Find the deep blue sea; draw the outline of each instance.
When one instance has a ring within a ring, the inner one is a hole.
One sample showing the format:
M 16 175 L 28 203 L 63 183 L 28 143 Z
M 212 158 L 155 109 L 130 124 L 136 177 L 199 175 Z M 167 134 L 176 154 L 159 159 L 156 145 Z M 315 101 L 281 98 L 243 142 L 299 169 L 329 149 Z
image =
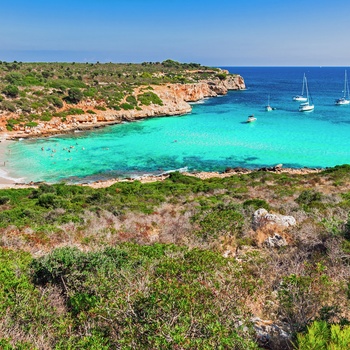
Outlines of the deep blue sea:
M 84 182 L 117 177 L 133 177 L 145 174 L 156 174 L 175 169 L 186 168 L 190 171 L 223 171 L 227 167 L 244 167 L 253 169 L 282 163 L 284 167 L 314 167 L 321 168 L 350 163 L 350 106 L 336 106 L 333 101 L 343 95 L 345 67 L 221 67 L 243 76 L 247 89 L 243 91 L 231 91 L 225 96 L 208 99 L 193 105 L 193 111 L 189 115 L 148 119 L 138 122 L 115 125 L 98 130 L 40 139 L 22 140 L 11 144 L 7 169 L 10 175 L 23 181 L 72 182 Z M 298 112 L 299 103 L 292 100 L 293 96 L 301 93 L 303 73 L 307 76 L 309 90 L 316 108 L 311 112 Z M 270 105 L 277 109 L 270 112 L 264 111 L 270 95 Z M 246 123 L 247 117 L 252 114 L 258 119 L 253 123 Z

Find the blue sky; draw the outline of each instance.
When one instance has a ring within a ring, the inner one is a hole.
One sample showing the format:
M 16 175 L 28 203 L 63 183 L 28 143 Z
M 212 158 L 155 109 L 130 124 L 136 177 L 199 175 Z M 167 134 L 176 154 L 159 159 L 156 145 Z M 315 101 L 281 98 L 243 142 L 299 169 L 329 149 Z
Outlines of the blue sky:
M 0 37 L 0 61 L 22 61 L 129 62 L 162 61 L 169 58 L 183 62 L 196 62 L 206 65 L 225 66 L 305 65 L 318 66 L 348 66 L 350 62 L 350 47 L 348 38 L 350 33 L 350 0 L 344 0 L 210 0 L 45 0 L 19 0 L 15 1 L 4 1 L 1 6 Z

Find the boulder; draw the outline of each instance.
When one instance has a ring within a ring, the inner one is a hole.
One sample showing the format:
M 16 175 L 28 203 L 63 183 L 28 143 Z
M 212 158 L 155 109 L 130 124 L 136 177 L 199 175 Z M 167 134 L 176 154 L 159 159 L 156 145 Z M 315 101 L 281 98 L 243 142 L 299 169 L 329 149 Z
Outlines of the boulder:
M 285 246 L 288 244 L 286 240 L 280 235 L 276 233 L 275 233 L 273 237 L 269 237 L 265 240 L 263 244 L 267 247 L 272 248 L 278 248 L 284 246 Z
M 256 334 L 257 342 L 261 347 L 274 350 L 287 349 L 291 348 L 291 336 L 289 328 L 287 324 L 277 324 L 270 320 L 263 320 L 258 317 L 251 318 Z
M 279 227 L 284 228 L 296 225 L 296 221 L 294 217 L 292 216 L 287 216 L 279 214 L 274 214 L 268 213 L 268 212 L 265 208 L 260 208 L 254 212 L 252 221 L 253 229 L 256 230 L 265 226 L 270 225 L 274 225 Z

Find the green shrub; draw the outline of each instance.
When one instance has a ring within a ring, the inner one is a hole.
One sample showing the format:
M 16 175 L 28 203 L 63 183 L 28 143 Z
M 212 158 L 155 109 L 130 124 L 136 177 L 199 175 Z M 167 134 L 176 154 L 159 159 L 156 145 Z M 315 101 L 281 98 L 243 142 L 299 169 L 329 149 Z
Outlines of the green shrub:
M 263 208 L 267 210 L 270 210 L 270 206 L 269 205 L 265 200 L 259 199 L 250 199 L 252 200 L 247 200 L 243 202 L 243 207 L 245 208 L 252 207 L 256 210 L 260 208 Z
M 70 109 L 66 111 L 67 115 L 80 115 L 85 114 L 84 110 L 77 108 L 70 108 Z
M 74 103 L 75 104 L 79 102 L 83 99 L 83 95 L 82 91 L 78 88 L 73 87 L 68 90 L 68 96 L 66 97 L 66 101 L 70 103 Z
M 44 112 L 40 117 L 41 122 L 42 121 L 46 121 L 46 122 L 51 120 L 52 119 L 52 115 L 48 112 Z
M 32 128 L 38 126 L 38 123 L 36 122 L 29 122 L 24 125 L 27 127 L 28 127 Z
M 119 106 L 123 109 L 126 110 L 133 110 L 134 108 L 134 106 L 127 103 L 123 103 Z
M 40 195 L 38 199 L 38 205 L 45 208 L 58 208 L 62 206 L 62 202 L 55 194 L 51 193 L 45 193 L 41 195 Z
M 221 80 L 226 80 L 227 76 L 227 74 L 225 73 L 219 73 L 215 76 Z
M 57 96 L 51 95 L 50 97 L 49 95 L 49 100 L 55 107 L 62 108 L 63 106 L 63 101 Z
M 83 285 L 90 274 L 97 273 L 97 271 L 112 271 L 119 268 L 127 262 L 127 254 L 119 249 L 113 248 L 107 248 L 103 251 L 86 253 L 82 252 L 76 248 L 66 247 L 57 249 L 48 255 L 41 258 L 37 259 L 32 262 L 33 276 L 35 283 L 44 285 L 50 283 L 59 285 L 67 294 L 70 290 L 73 294 L 71 302 L 76 306 L 80 303 L 93 303 L 97 300 L 90 295 L 85 295 Z M 77 294 L 78 292 L 83 292 L 79 297 Z
M 309 349 L 316 350 L 344 350 L 349 348 L 350 342 L 350 327 L 349 325 L 341 327 L 340 325 L 330 325 L 323 321 L 315 321 L 307 328 L 307 332 L 304 334 L 300 332 L 297 336 L 297 343 L 295 349 L 305 350 Z
M 17 108 L 16 108 L 15 104 L 11 103 L 13 102 L 7 101 L 3 101 L 1 104 L 2 109 L 7 110 L 11 112 L 16 112 Z
M 304 190 L 295 201 L 300 205 L 302 206 L 305 211 L 307 211 L 313 208 L 325 209 L 323 203 L 321 203 L 322 198 L 323 198 L 322 194 L 314 190 Z
M 220 237 L 238 237 L 240 234 L 244 223 L 244 219 L 243 215 L 239 212 L 237 207 L 232 205 L 227 205 L 219 204 L 209 209 L 205 209 L 198 214 L 194 215 L 192 219 L 199 227 L 196 233 L 205 240 L 211 240 L 216 239 Z
M 158 95 L 157 95 L 151 91 L 147 91 L 149 92 L 146 92 L 137 96 L 137 100 L 143 105 L 149 106 L 152 102 L 152 104 L 161 105 L 162 107 L 163 103 L 161 99 L 160 99 Z
M 135 97 L 136 96 L 129 95 L 128 97 L 127 95 L 126 102 L 129 104 L 135 107 L 136 105 L 137 107 L 137 101 Z
M 17 86 L 13 85 L 7 85 L 2 91 L 7 97 L 14 98 L 18 96 L 19 94 L 19 90 Z
M 0 205 L 2 205 L 7 203 L 11 200 L 10 199 L 8 196 L 1 196 L 0 199 Z
M 69 79 L 55 79 L 48 82 L 49 87 L 57 89 L 64 91 L 69 88 L 85 88 L 86 86 L 83 82 L 79 80 Z
M 42 81 L 38 78 L 31 74 L 28 74 L 24 77 L 22 85 L 23 84 L 25 86 L 38 86 L 43 85 Z
M 22 84 L 22 74 L 21 74 L 17 72 L 11 72 L 5 76 L 5 80 L 10 84 L 14 85 L 18 85 L 17 86 Z
M 91 88 L 91 87 L 89 88 L 85 90 L 84 89 L 83 95 L 86 97 L 95 97 L 97 95 L 97 91 L 99 91 L 95 88 Z

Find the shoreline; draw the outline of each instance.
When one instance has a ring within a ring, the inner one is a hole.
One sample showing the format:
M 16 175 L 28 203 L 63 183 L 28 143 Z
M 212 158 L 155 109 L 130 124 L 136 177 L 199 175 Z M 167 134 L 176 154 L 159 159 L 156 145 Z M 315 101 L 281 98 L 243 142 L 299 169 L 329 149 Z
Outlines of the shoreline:
M 6 150 L 7 150 L 7 147 L 12 141 L 7 138 L 8 134 L 2 133 L 0 135 L 0 188 L 11 188 L 17 183 L 23 179 L 21 178 L 14 178 L 9 176 L 7 171 L 6 170 L 6 163 L 8 162 Z
M 273 167 L 252 169 L 242 168 L 233 168 L 228 171 L 222 173 L 216 172 L 191 172 L 185 171 L 180 173 L 186 176 L 192 176 L 202 180 L 213 178 L 222 178 L 231 177 L 237 175 L 249 174 L 255 172 L 261 171 L 259 172 L 283 173 L 299 175 L 305 175 L 313 173 L 318 173 L 323 171 L 327 168 L 282 168 L 281 164 Z M 140 176 L 133 178 L 113 178 L 106 180 L 99 180 L 89 183 L 73 183 L 67 185 L 75 185 L 89 187 L 97 189 L 109 187 L 116 183 L 123 182 L 130 182 L 139 181 L 142 183 L 149 183 L 167 180 L 172 172 L 169 172 L 165 174 Z M 53 185 L 55 183 L 40 182 L 30 182 L 26 183 L 16 181 L 21 179 L 15 179 L 4 176 L 2 176 L 0 171 L 0 189 L 36 188 L 43 184 Z

